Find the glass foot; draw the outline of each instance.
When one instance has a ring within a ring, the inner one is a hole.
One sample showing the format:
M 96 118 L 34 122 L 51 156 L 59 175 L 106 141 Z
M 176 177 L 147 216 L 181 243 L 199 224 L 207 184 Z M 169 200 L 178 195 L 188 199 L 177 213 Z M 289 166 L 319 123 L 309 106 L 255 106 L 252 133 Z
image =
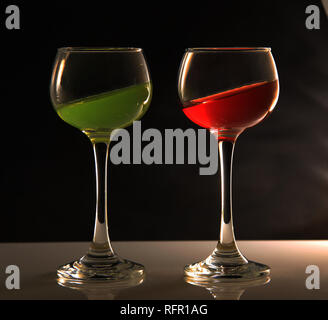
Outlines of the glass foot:
M 216 300 L 239 300 L 245 291 L 249 288 L 253 287 L 267 285 L 270 281 L 270 276 L 264 276 L 262 277 L 250 280 L 245 280 L 241 282 L 232 282 L 234 281 L 226 282 L 215 282 L 207 283 L 201 282 L 191 278 L 185 279 L 187 283 L 199 287 L 203 287 L 211 293 L 212 297 Z
M 227 266 L 214 264 L 210 264 L 205 260 L 198 263 L 187 265 L 184 269 L 185 279 L 187 282 L 198 283 L 228 282 L 249 282 L 247 281 L 258 279 L 269 276 L 270 272 L 270 268 L 266 265 L 251 261 L 244 264 L 232 266 Z
M 112 256 L 101 258 L 97 257 L 93 258 L 87 255 L 79 260 L 62 266 L 57 271 L 58 283 L 63 284 L 75 284 L 79 285 L 88 284 L 107 283 L 113 285 L 113 286 L 126 284 L 127 285 L 140 282 L 145 277 L 145 268 L 140 264 L 116 256 Z

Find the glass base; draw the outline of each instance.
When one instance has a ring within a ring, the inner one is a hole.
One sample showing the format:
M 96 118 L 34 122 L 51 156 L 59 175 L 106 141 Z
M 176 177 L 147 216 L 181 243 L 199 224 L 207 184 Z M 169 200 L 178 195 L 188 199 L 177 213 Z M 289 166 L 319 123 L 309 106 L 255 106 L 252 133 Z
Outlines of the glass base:
M 62 266 L 57 271 L 57 281 L 61 284 L 71 284 L 76 285 L 106 283 L 114 286 L 117 285 L 121 286 L 125 284 L 128 285 L 132 283 L 138 283 L 145 277 L 145 268 L 140 264 L 115 256 L 109 256 L 101 258 L 99 257 L 91 257 L 87 255 L 79 260 Z
M 225 266 L 227 265 L 210 264 L 205 260 L 198 263 L 188 265 L 184 268 L 185 280 L 190 283 L 196 284 L 199 283 L 199 284 L 204 283 L 202 284 L 217 282 L 249 282 L 249 281 L 263 278 L 269 276 L 270 272 L 270 268 L 266 265 L 251 261 L 248 261 L 247 263 L 239 265 L 233 265 Z
M 264 276 L 259 278 L 250 280 L 245 280 L 241 282 L 216 282 L 208 283 L 200 282 L 196 280 L 189 278 L 185 278 L 185 281 L 190 284 L 195 286 L 202 287 L 209 291 L 212 296 L 215 300 L 239 300 L 245 291 L 249 288 L 253 287 L 267 285 L 270 281 L 270 276 Z

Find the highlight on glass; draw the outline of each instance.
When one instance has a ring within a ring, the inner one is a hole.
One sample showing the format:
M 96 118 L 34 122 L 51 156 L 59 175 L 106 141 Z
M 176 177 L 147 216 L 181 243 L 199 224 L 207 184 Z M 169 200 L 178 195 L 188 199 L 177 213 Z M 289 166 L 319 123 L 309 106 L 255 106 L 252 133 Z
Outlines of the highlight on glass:
M 107 168 L 110 137 L 113 130 L 126 127 L 142 117 L 148 109 L 152 93 L 152 86 L 147 65 L 141 48 L 108 48 L 66 47 L 58 49 L 53 70 L 50 88 L 51 101 L 58 115 L 67 123 L 83 132 L 90 139 L 94 152 L 96 172 L 96 205 L 94 234 L 93 239 L 86 254 L 80 259 L 62 266 L 57 271 L 58 282 L 62 284 L 107 283 L 127 283 L 134 282 L 139 283 L 145 272 L 144 267 L 140 264 L 121 258 L 114 252 L 109 239 L 107 215 L 108 202 L 107 185 L 108 173 Z
M 235 240 L 232 216 L 232 162 L 235 143 L 239 135 L 246 129 L 259 123 L 272 112 L 277 102 L 279 93 L 279 85 L 277 69 L 270 48 L 191 48 L 186 50 L 180 67 L 178 85 L 178 91 L 184 114 L 193 122 L 200 126 L 208 129 L 217 138 L 218 142 L 220 161 L 221 187 L 221 219 L 219 235 L 219 240 L 215 249 L 205 260 L 186 266 L 184 272 L 186 281 L 193 283 L 237 281 L 246 281 L 266 277 L 270 274 L 270 268 L 266 265 L 248 260 L 239 250 Z

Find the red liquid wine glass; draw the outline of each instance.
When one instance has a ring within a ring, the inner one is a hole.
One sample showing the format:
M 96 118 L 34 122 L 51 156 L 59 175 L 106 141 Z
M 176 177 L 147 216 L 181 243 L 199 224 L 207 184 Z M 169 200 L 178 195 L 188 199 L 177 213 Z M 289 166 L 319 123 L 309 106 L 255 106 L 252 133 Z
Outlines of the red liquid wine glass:
M 278 76 L 274 60 L 270 48 L 191 48 L 186 50 L 180 69 L 178 86 L 179 96 L 183 106 L 183 111 L 190 120 L 202 127 L 209 129 L 217 138 L 219 147 L 221 178 L 221 218 L 220 235 L 218 243 L 212 254 L 203 261 L 186 266 L 184 270 L 186 280 L 191 283 L 232 282 L 251 281 L 270 275 L 270 268 L 262 264 L 247 260 L 240 252 L 235 241 L 232 219 L 232 196 L 231 192 L 232 162 L 234 147 L 236 139 L 244 130 L 257 124 L 272 112 L 278 99 L 279 91 L 279 85 Z

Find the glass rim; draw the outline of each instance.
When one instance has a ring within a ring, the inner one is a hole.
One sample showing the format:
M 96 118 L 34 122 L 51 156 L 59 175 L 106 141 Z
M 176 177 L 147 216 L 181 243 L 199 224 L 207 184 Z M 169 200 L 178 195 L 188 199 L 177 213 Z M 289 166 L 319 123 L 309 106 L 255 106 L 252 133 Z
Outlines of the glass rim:
M 187 47 L 186 52 L 217 52 L 234 51 L 238 52 L 257 51 L 262 51 L 267 52 L 271 51 L 271 47 L 196 47 L 192 48 L 188 48 Z
M 62 47 L 57 49 L 58 52 L 142 52 L 142 48 L 130 47 L 83 47 L 74 47 L 70 46 L 72 47 Z

